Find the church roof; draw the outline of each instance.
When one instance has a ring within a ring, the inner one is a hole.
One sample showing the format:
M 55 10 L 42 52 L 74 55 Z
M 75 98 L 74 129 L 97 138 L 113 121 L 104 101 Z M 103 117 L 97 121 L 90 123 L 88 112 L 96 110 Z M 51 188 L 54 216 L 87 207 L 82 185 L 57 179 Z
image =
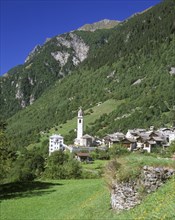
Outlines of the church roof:
M 91 138 L 92 140 L 93 137 L 87 134 L 85 134 L 85 135 L 81 137 L 84 139 Z

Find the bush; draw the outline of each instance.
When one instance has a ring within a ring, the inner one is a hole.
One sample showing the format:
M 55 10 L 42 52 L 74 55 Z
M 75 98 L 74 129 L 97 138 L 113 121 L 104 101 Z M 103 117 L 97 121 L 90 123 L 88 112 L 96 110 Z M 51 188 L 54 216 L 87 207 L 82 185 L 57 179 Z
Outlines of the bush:
M 96 149 L 96 150 L 90 153 L 91 157 L 95 160 L 96 159 L 105 160 L 109 160 L 110 158 L 108 151 Z
M 130 153 L 127 148 L 124 147 L 120 145 L 113 145 L 110 149 L 109 147 L 109 152 L 110 158 L 115 158 L 113 157 L 120 156 L 130 154 Z
M 8 178 L 10 181 L 11 182 L 27 181 L 31 181 L 38 177 L 40 177 L 44 170 L 44 165 L 45 161 L 43 157 L 40 155 L 36 154 L 36 155 L 30 152 L 31 153 L 27 152 L 25 153 L 20 155 L 16 161 L 15 160 L 14 165 L 10 172 L 8 176 Z
M 16 164 L 14 168 L 11 171 L 8 177 L 8 180 L 11 182 L 22 182 L 33 181 L 36 177 L 32 171 L 27 167 L 25 165 L 23 166 L 20 164 Z
M 76 178 L 81 178 L 82 172 L 82 168 L 80 164 L 81 163 L 77 161 L 69 154 L 67 154 L 60 150 L 60 151 L 53 152 L 50 157 L 49 157 L 47 162 L 46 169 L 44 172 L 43 177 L 49 178 L 52 179 L 69 179 L 73 178 L 78 179 Z

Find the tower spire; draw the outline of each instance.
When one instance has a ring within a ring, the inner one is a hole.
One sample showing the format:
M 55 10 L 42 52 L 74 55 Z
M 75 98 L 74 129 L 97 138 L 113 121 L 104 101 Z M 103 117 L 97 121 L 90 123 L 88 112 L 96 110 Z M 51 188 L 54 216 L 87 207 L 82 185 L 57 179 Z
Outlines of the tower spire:
M 78 112 L 77 123 L 77 139 L 80 140 L 82 138 L 83 134 L 83 112 L 82 107 L 80 107 Z

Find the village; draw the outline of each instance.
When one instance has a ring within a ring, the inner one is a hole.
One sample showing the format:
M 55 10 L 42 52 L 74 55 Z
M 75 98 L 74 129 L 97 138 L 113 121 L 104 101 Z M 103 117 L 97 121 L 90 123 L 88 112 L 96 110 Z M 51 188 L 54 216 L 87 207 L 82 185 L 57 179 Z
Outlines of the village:
M 170 145 L 175 139 L 175 128 L 163 128 L 155 129 L 153 125 L 148 129 L 137 128 L 132 130 L 128 130 L 126 134 L 120 132 L 116 132 L 112 134 L 109 134 L 101 139 L 97 138 L 98 137 L 93 137 L 88 134 L 83 134 L 84 130 L 84 126 L 83 111 L 81 107 L 78 112 L 77 121 L 77 137 L 74 141 L 74 144 L 70 145 L 66 145 L 64 142 L 64 137 L 59 134 L 55 134 L 49 137 L 49 155 L 55 151 L 61 150 L 65 151 L 69 151 L 71 153 L 75 153 L 75 158 L 80 161 L 88 161 L 91 159 L 89 153 L 97 149 L 105 151 L 109 148 L 111 148 L 114 144 L 122 146 L 130 151 L 134 151 L 141 150 L 151 153 L 156 147 L 164 149 L 170 146 Z

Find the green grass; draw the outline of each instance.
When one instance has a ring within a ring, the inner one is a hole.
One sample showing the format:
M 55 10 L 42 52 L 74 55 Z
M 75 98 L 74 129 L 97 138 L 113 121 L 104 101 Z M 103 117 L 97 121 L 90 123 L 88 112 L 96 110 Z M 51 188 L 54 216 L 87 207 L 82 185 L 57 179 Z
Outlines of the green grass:
M 106 167 L 104 166 L 110 161 L 108 160 L 95 160 L 94 162 L 90 164 L 86 163 L 82 164 L 83 168 L 87 169 L 96 170 Z
M 94 162 L 90 164 L 86 163 L 82 163 L 83 172 L 85 172 L 85 176 L 88 175 L 89 172 L 89 175 L 92 174 L 96 175 L 96 177 L 95 176 L 90 178 L 94 178 L 98 178 L 102 176 L 104 174 L 105 166 L 109 161 L 110 160 L 94 160 L 96 161 L 92 161 Z
M 117 108 L 117 106 L 124 102 L 124 100 L 117 101 L 113 99 L 110 99 L 99 105 L 97 105 L 85 111 L 84 122 L 84 126 L 90 126 L 90 124 L 96 122 L 94 121 L 98 119 L 104 114 L 108 114 L 112 112 L 113 110 Z M 55 131 L 55 128 L 53 128 L 50 130 L 50 134 L 57 133 L 58 133 L 64 136 L 65 135 L 66 135 L 72 130 L 77 128 L 77 117 L 72 118 L 74 119 L 69 120 L 64 124 L 62 124 L 57 127 L 58 131 Z M 90 109 L 94 110 L 92 111 L 94 112 L 86 116 L 86 113 L 88 113 Z
M 90 179 L 72 180 L 42 181 L 23 183 L 17 183 L 5 184 L 0 186 L 0 197 L 1 201 L 0 212 L 0 216 L 2 220 L 57 220 L 61 219 L 66 220 L 76 220 L 80 219 L 87 220 L 92 219 L 99 220 L 121 220 L 130 219 L 132 220 L 175 219 L 175 176 L 155 192 L 148 195 L 144 198 L 141 204 L 128 211 L 118 212 L 111 210 L 110 205 L 110 193 L 108 189 L 107 184 L 103 179 Z M 116 159 L 123 165 L 123 175 L 129 174 L 126 167 L 130 167 L 130 174 L 135 175 L 135 170 L 138 171 L 138 167 L 143 167 L 144 165 L 170 167 L 174 167 L 174 161 L 166 159 L 136 154 L 134 154 Z M 106 161 L 101 161 L 97 160 L 92 164 L 83 164 L 84 169 L 98 170 L 105 166 Z
M 1 205 L 1 220 L 42 220 L 75 219 L 73 220 L 81 219 L 85 220 L 94 219 L 100 220 L 103 219 L 120 220 L 131 219 L 135 220 L 136 219 L 148 220 L 153 219 L 175 219 L 174 209 L 175 207 L 175 179 L 173 179 L 163 186 L 156 192 L 148 195 L 142 204 L 131 210 L 118 213 L 110 209 L 110 195 L 102 179 L 92 179 L 88 180 L 68 180 L 54 181 L 47 183 L 36 182 L 32 188 L 32 184 L 24 190 L 18 190 L 16 193 L 8 194 L 2 198 Z M 24 187 L 21 184 L 21 189 Z
M 104 187 L 101 180 L 64 180 L 60 181 L 52 181 L 50 185 L 48 183 L 48 188 L 44 189 L 34 189 L 30 191 L 20 193 L 16 193 L 17 197 L 13 196 L 9 199 L 3 200 L 1 204 L 1 219 L 11 219 L 15 220 L 22 219 L 37 219 L 35 220 L 43 219 L 51 220 L 58 219 L 76 219 L 77 213 L 81 216 L 81 211 L 87 208 L 92 202 L 97 200 L 104 192 Z

